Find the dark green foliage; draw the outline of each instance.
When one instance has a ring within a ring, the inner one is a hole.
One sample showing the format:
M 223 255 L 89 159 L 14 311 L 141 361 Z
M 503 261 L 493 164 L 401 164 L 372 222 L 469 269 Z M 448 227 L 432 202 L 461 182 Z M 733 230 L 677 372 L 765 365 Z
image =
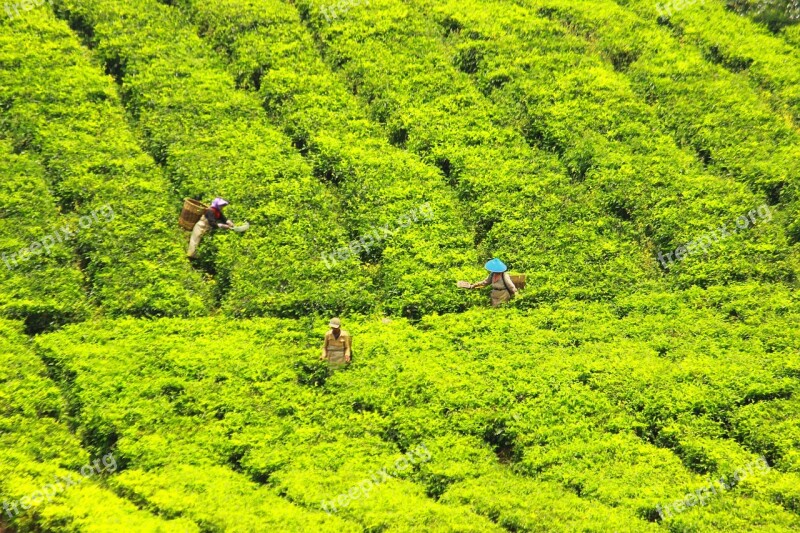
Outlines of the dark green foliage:
M 750 17 L 757 22 L 765 24 L 772 31 L 777 31 L 786 26 L 796 25 L 800 22 L 800 3 L 796 0 L 728 0 L 726 4 L 728 8 L 736 12 Z

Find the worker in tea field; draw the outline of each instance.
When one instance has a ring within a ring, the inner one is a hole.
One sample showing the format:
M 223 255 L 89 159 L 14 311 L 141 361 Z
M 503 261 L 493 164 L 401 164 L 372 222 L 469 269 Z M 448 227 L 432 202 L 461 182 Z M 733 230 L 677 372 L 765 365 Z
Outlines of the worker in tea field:
M 351 362 L 351 338 L 348 332 L 341 329 L 341 322 L 339 318 L 333 318 L 329 324 L 330 329 L 325 335 L 322 350 L 321 360 L 327 360 L 330 366 L 334 368 L 341 367 Z
M 234 229 L 234 224 L 227 219 L 221 210 L 230 203 L 219 197 L 213 200 L 211 206 L 194 226 L 190 239 L 189 246 L 187 254 L 190 259 L 196 258 L 196 251 L 199 244 L 205 234 L 216 229 Z
M 508 273 L 508 268 L 500 259 L 494 258 L 486 263 L 485 268 L 489 271 L 489 275 L 485 280 L 472 284 L 469 288 L 478 288 L 491 285 L 492 289 L 491 296 L 493 307 L 497 307 L 508 301 L 517 294 L 517 289 Z

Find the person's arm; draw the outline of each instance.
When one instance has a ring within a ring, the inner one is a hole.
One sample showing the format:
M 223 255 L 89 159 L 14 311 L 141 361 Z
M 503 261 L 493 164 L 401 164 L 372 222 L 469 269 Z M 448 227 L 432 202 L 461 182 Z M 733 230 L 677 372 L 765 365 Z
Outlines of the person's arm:
M 233 226 L 223 214 L 221 213 L 220 219 L 217 219 L 212 209 L 208 209 L 205 215 L 208 222 L 210 226 L 214 229 L 232 229 Z
M 472 284 L 471 288 L 478 288 L 483 287 L 491 283 L 491 280 L 492 274 L 490 273 L 487 278 L 479 282 Z
M 322 353 L 320 359 L 321 360 L 326 360 L 327 358 L 327 351 L 328 337 L 327 332 L 324 337 L 324 339 L 322 349 Z
M 348 334 L 345 340 L 345 361 L 349 363 L 351 359 L 351 351 L 352 339 L 349 334 Z
M 506 272 L 507 273 L 503 273 L 504 279 L 507 287 L 512 295 L 512 296 L 517 294 L 518 290 L 514 284 L 509 274 Z
M 218 222 L 218 226 L 221 228 L 226 229 L 232 229 L 235 225 L 221 213 L 220 218 Z

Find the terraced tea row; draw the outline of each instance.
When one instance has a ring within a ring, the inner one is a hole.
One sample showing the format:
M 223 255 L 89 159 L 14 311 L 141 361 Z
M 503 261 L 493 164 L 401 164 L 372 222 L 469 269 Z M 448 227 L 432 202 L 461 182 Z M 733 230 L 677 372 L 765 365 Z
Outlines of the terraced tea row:
M 567 2 L 560 0 L 525 0 L 523 5 L 562 22 L 572 32 L 585 39 L 630 80 L 632 88 L 646 101 L 654 107 L 660 120 L 672 133 L 679 145 L 692 148 L 706 164 L 709 170 L 722 177 L 729 177 L 747 184 L 755 193 L 766 196 L 770 205 L 781 204 L 788 212 L 784 223 L 793 242 L 800 240 L 800 224 L 797 214 L 798 206 L 797 180 L 800 151 L 797 132 L 787 120 L 775 114 L 768 104 L 755 93 L 745 79 L 707 61 L 692 45 L 680 43 L 653 20 L 649 21 L 609 0 L 594 2 Z
M 655 254 L 664 254 L 706 233 L 721 221 L 736 219 L 752 205 L 762 204 L 765 200 L 750 193 L 745 186 L 707 174 L 686 151 L 680 150 L 661 128 L 655 112 L 637 97 L 623 76 L 617 74 L 579 40 L 565 33 L 558 25 L 524 9 L 519 9 L 500 3 L 464 3 L 411 2 L 441 24 L 454 61 L 473 56 L 475 82 L 533 142 L 543 143 L 562 153 L 580 149 L 585 155 L 586 179 L 602 190 L 609 190 L 622 209 L 656 244 Z M 779 225 L 764 225 L 755 233 L 741 234 L 706 248 L 705 252 L 679 262 L 658 256 L 678 287 L 705 286 L 749 278 L 794 280 L 797 263 Z M 770 252 L 763 246 L 769 241 Z
M 252 228 L 242 239 L 229 235 L 212 240 L 217 298 L 222 300 L 222 308 L 231 315 L 270 314 L 297 316 L 313 311 L 364 310 L 374 307 L 370 278 L 355 259 L 347 258 L 330 267 L 323 264 L 322 253 L 348 244 L 347 234 L 340 222 L 341 207 L 336 195 L 313 177 L 309 168 L 292 147 L 288 139 L 267 122 L 255 98 L 236 90 L 230 76 L 194 33 L 185 29 L 170 8 L 145 0 L 133 3 L 110 0 L 63 1 L 64 16 L 90 38 L 96 54 L 119 79 L 126 107 L 145 136 L 146 147 L 163 166 L 181 196 L 224 197 L 232 203 L 230 216 L 251 222 Z
M 65 25 L 55 20 L 48 10 L 30 11 L 24 18 L 7 19 L 0 23 L 0 61 L 5 67 L 0 72 L 0 97 L 5 104 L 1 125 L 16 151 L 24 151 L 42 163 L 48 187 L 72 228 L 70 233 L 87 276 L 90 300 L 99 304 L 110 315 L 128 314 L 138 316 L 191 315 L 203 312 L 205 290 L 185 260 L 178 231 L 174 227 L 174 212 L 167 184 L 150 159 L 139 149 L 122 113 L 113 83 L 101 73 Z M 55 228 L 40 228 L 48 233 L 37 238 L 35 242 L 49 235 Z M 48 198 L 41 185 L 43 204 Z
M 208 527 L 236 530 L 241 524 L 258 523 L 300 532 L 318 526 L 326 530 L 356 531 L 366 527 L 422 527 L 432 530 L 451 528 L 467 531 L 499 530 L 463 505 L 446 506 L 429 500 L 407 471 L 374 491 L 371 498 L 354 502 L 329 516 L 320 507 L 323 500 L 331 500 L 376 474 L 383 467 L 394 464 L 401 452 L 395 444 L 382 441 L 375 432 L 352 427 L 352 402 L 322 389 L 299 384 L 295 363 L 300 361 L 310 338 L 296 322 L 261 321 L 222 325 L 213 320 L 144 323 L 130 320 L 84 330 L 84 340 L 65 331 L 63 337 L 39 338 L 41 348 L 57 367 L 76 376 L 70 387 L 81 435 L 90 443 L 101 448 L 112 444 L 127 468 L 114 482 L 123 491 L 135 494 L 146 508 L 169 514 L 178 513 Z M 224 493 L 236 493 L 228 508 L 216 499 Z M 260 487 L 228 469 L 236 469 L 265 486 Z M 183 348 L 188 341 L 195 347 L 191 355 Z
M 37 345 L 61 371 L 77 376 L 70 385 L 80 433 L 99 449 L 112 444 L 127 468 L 112 484 L 139 496 L 146 507 L 225 527 L 232 519 L 229 512 L 207 513 L 218 490 L 202 469 L 220 473 L 247 502 L 256 494 L 281 494 L 299 507 L 288 514 L 303 524 L 319 519 L 319 505 L 332 502 L 385 466 L 391 476 L 338 507 L 326 526 L 404 528 L 420 523 L 427 529 L 493 530 L 493 525 L 471 513 L 475 511 L 508 528 L 533 527 L 564 531 L 582 519 L 575 509 L 597 518 L 597 530 L 629 525 L 629 530 L 648 531 L 664 506 L 708 484 L 708 475 L 732 481 L 734 473 L 766 454 L 771 468 L 741 478 L 734 488 L 668 520 L 677 527 L 736 531 L 760 524 L 777 529 L 797 527 L 800 517 L 782 508 L 796 509 L 797 470 L 787 435 L 798 435 L 790 414 L 798 384 L 796 306 L 787 292 L 762 306 L 771 319 L 781 307 L 784 316 L 765 329 L 764 316 L 748 316 L 748 304 L 757 293 L 751 285 L 732 298 L 721 290 L 688 292 L 681 298 L 634 298 L 625 302 L 625 318 L 600 305 L 566 304 L 524 313 L 473 311 L 457 316 L 425 317 L 418 329 L 399 321 L 347 323 L 355 337 L 357 366 L 328 378 L 314 365 L 319 331 L 293 322 L 259 320 L 221 326 L 214 320 L 141 322 L 131 320 L 73 327 L 38 339 Z M 783 401 L 779 446 L 789 453 L 775 454 L 768 431 L 761 442 L 736 440 L 758 420 L 751 407 Z M 431 456 L 397 472 L 390 468 L 402 454 L 423 444 Z M 200 489 L 189 496 L 183 477 L 193 475 Z M 260 489 L 238 475 L 222 473 L 230 466 L 263 485 Z M 265 510 L 242 509 L 247 521 L 258 519 Z M 731 309 L 741 310 L 741 320 L 725 319 Z M 542 490 L 541 500 L 532 503 L 526 494 Z M 502 503 L 489 498 L 500 490 Z
M 630 223 L 613 215 L 589 184 L 582 183 L 579 169 L 572 167 L 571 174 L 550 154 L 530 147 L 518 133 L 497 123 L 497 109 L 473 87 L 468 77 L 454 68 L 420 18 L 407 16 L 407 9 L 398 3 L 370 2 L 369 6 L 360 5 L 329 21 L 316 2 L 298 2 L 300 12 L 321 48 L 326 59 L 368 109 L 372 119 L 385 124 L 388 139 L 440 167 L 473 215 L 482 253 L 502 256 L 515 269 L 529 273 L 527 292 L 531 300 L 554 299 L 572 294 L 582 298 L 603 299 L 657 277 L 653 259 L 644 249 L 646 240 Z
M 670 27 L 673 33 L 684 42 L 694 43 L 708 60 L 721 65 L 732 73 L 745 72 L 753 85 L 766 91 L 772 96 L 773 106 L 778 112 L 788 114 L 794 121 L 796 126 L 800 125 L 800 57 L 796 51 L 767 30 L 728 10 L 723 2 L 716 0 L 699 3 L 680 9 L 670 9 L 661 15 L 653 2 L 645 0 L 620 1 L 622 6 L 633 10 L 645 19 L 654 20 L 658 19 Z
M 728 9 L 750 19 L 767 28 L 774 33 L 782 34 L 791 29 L 797 29 L 800 22 L 800 5 L 794 0 L 728 0 L 725 4 Z
M 191 522 L 181 519 L 170 520 L 149 515 L 104 486 L 104 478 L 91 471 L 96 463 L 105 475 L 116 471 L 119 466 L 113 456 L 90 457 L 66 427 L 67 408 L 64 404 L 59 390 L 48 376 L 46 367 L 32 351 L 28 339 L 22 334 L 22 324 L 0 319 L 0 433 L 0 499 L 4 503 L 0 520 L 0 528 L 12 527 L 20 531 L 40 530 L 109 531 L 121 527 L 152 531 L 176 532 L 199 531 Z
M 29 331 L 41 331 L 49 327 L 84 318 L 87 314 L 87 303 L 83 288 L 83 277 L 71 246 L 64 242 L 63 227 L 72 223 L 60 215 L 55 201 L 47 186 L 42 167 L 25 154 L 15 154 L 11 143 L 4 139 L 0 141 L 0 203 L 3 207 L 0 219 L 0 290 L 5 297 L 0 305 L 0 316 L 24 320 Z M 34 252 L 30 252 L 31 243 L 39 243 Z M 47 239 L 44 247 L 41 241 L 43 237 Z
M 116 445 L 119 455 L 129 460 L 129 470 L 120 475 L 118 483 L 146 499 L 147 505 L 165 512 L 181 509 L 194 518 L 210 514 L 200 509 L 214 505 L 214 481 L 199 468 L 220 474 L 222 468 L 209 466 L 208 462 L 234 463 L 252 478 L 267 483 L 260 493 L 274 491 L 305 507 L 307 519 L 319 513 L 319 506 L 375 477 L 378 483 L 367 496 L 355 497 L 351 503 L 334 503 L 335 515 L 368 528 L 406 529 L 416 524 L 429 530 L 493 531 L 499 528 L 469 512 L 467 506 L 455 500 L 474 492 L 467 482 L 446 506 L 429 501 L 424 494 L 437 494 L 458 478 L 468 482 L 480 471 L 498 487 L 510 483 L 528 490 L 541 490 L 548 502 L 565 500 L 608 524 L 620 525 L 634 518 L 596 503 L 584 502 L 555 485 L 513 476 L 502 467 L 479 436 L 442 434 L 441 430 L 427 431 L 417 423 L 418 417 L 431 414 L 421 401 L 440 390 L 426 391 L 423 385 L 446 364 L 441 358 L 420 370 L 401 346 L 416 335 L 411 328 L 397 323 L 365 338 L 357 353 L 369 370 L 352 380 L 330 379 L 324 389 L 298 386 L 295 380 L 312 380 L 316 369 L 303 362 L 314 338 L 292 324 L 260 321 L 240 324 L 222 335 L 213 321 L 198 323 L 164 322 L 153 328 L 129 321 L 94 330 L 88 347 L 71 334 L 41 340 L 43 348 L 67 371 L 76 371 L 76 400 L 81 402 L 82 431 L 102 441 L 109 435 L 119 435 Z M 430 454 L 428 460 L 419 459 L 412 469 L 393 470 L 400 451 L 415 449 L 421 442 Z M 567 507 L 552 516 L 543 504 L 540 515 L 516 518 L 542 525 L 557 525 L 560 517 L 573 524 L 577 518 Z M 192 339 L 200 351 L 210 341 L 220 358 L 189 358 L 180 347 L 193 328 Z M 393 399 L 378 390 L 362 389 L 365 379 L 381 390 L 397 371 L 403 373 L 405 382 Z M 114 357 L 110 352 L 127 353 L 143 342 L 158 348 L 160 364 L 142 350 L 135 359 Z M 228 509 L 207 519 L 211 527 L 232 527 Z M 506 503 L 519 509 L 531 505 L 524 494 L 506 496 Z M 131 372 L 152 384 L 144 388 L 131 382 L 124 386 L 119 378 Z M 190 500 L 179 479 L 193 475 L 194 495 Z M 401 428 L 402 414 L 389 411 L 408 407 L 411 416 Z M 91 391 L 80 384 L 95 381 L 108 385 Z M 245 522 L 264 511 L 241 510 Z M 386 333 L 400 327 L 405 333 L 395 340 Z M 338 519 L 330 518 L 328 526 L 350 528 Z M 244 356 L 253 372 L 241 373 Z M 376 472 L 387 468 L 390 478 L 382 480 Z M 409 435 L 402 429 L 423 431 L 423 435 Z M 432 339 L 427 335 L 419 339 L 425 347 Z M 373 392 L 386 399 L 373 404 Z M 232 484 L 228 490 L 246 494 L 242 489 Z M 427 423 L 440 427 L 439 421 L 432 417 Z M 287 351 L 286 339 L 296 341 Z M 409 444 L 406 437 L 423 439 Z M 122 331 L 134 334 L 121 339 Z M 468 384 L 459 380 L 459 391 Z M 281 516 L 272 511 L 271 521 Z
M 380 143 L 368 142 L 359 150 L 350 150 L 348 157 L 324 172 L 356 175 L 354 179 L 344 180 L 333 195 L 318 184 L 318 207 L 308 214 L 319 219 L 325 213 L 348 213 L 340 218 L 353 223 L 350 227 L 355 238 L 389 226 L 395 234 L 384 253 L 368 254 L 381 262 L 377 275 L 385 308 L 412 315 L 433 309 L 442 311 L 462 309 L 467 299 L 452 289 L 460 268 L 476 263 L 470 240 L 460 222 L 457 209 L 448 192 L 437 183 L 438 175 L 407 157 L 394 159 L 391 153 L 385 154 Z M 193 76 L 203 67 L 210 73 L 203 78 L 223 80 L 223 74 L 211 54 L 197 55 L 197 39 L 160 5 L 121 7 L 113 3 L 81 4 L 70 10 L 72 17 L 84 19 L 105 11 L 136 11 L 138 17 L 153 16 L 169 21 L 173 28 L 161 24 L 148 26 L 146 31 L 131 31 L 127 47 L 114 38 L 112 49 L 106 49 L 103 31 L 94 29 L 99 52 L 107 62 L 114 63 L 113 56 L 122 54 L 129 70 L 139 63 L 139 72 L 149 71 L 146 81 L 173 87 L 173 94 L 195 94 L 181 105 L 197 107 L 201 100 L 192 80 L 171 77 L 166 58 L 172 63 L 193 64 Z M 299 242 L 290 251 L 278 248 L 270 239 L 252 244 L 253 253 L 238 249 L 230 252 L 228 261 L 236 257 L 244 276 L 267 275 L 272 271 L 295 272 L 300 265 L 316 293 L 327 293 L 325 306 L 311 301 L 311 307 L 319 311 L 345 308 L 363 310 L 374 304 L 374 297 L 364 292 L 369 286 L 364 279 L 351 274 L 358 272 L 357 261 L 338 259 L 333 266 L 323 259 L 327 253 L 347 244 L 343 240 L 324 236 L 330 223 L 320 224 L 321 232 L 311 228 L 301 231 L 297 238 L 312 241 L 318 257 L 298 257 Z M 225 309 L 237 315 L 270 312 L 267 300 L 279 306 L 288 306 L 295 314 L 308 308 L 299 301 L 292 303 L 293 293 L 273 295 L 274 291 L 255 288 L 280 286 L 279 281 L 244 279 L 240 282 L 233 276 Z M 174 137 L 179 128 L 164 128 L 164 123 L 199 114 L 188 108 L 175 112 L 176 98 L 170 97 L 164 107 L 151 113 L 135 108 L 138 120 L 152 138 L 156 126 L 161 144 L 185 143 L 186 139 Z M 244 178 L 251 182 L 254 176 L 245 176 L 239 161 L 231 160 L 229 165 L 238 167 L 227 172 L 225 188 L 232 191 L 232 199 L 255 206 L 263 193 L 276 195 L 270 200 L 280 205 L 292 196 L 276 194 L 274 183 L 265 183 L 261 193 L 255 192 L 251 184 L 243 185 Z M 205 87 L 202 94 L 225 102 L 238 101 L 254 129 L 262 121 L 253 99 L 236 91 L 229 85 L 212 91 Z M 336 145 L 342 146 L 344 130 L 318 132 L 319 139 L 332 144 L 319 157 L 323 166 L 341 158 L 345 152 L 336 152 Z M 220 112 L 211 125 L 216 145 L 233 140 L 232 118 Z M 140 84 L 138 77 L 126 76 L 123 90 L 130 93 L 128 100 L 135 103 L 143 94 L 163 89 Z M 254 130 L 252 151 L 259 155 L 265 152 L 263 141 Z M 263 260 L 255 256 L 256 250 L 266 253 L 280 250 L 282 259 Z M 184 49 L 173 46 L 174 35 L 182 35 L 191 46 Z M 414 181 L 425 175 L 430 186 L 412 187 L 408 185 L 413 174 Z M 349 140 L 363 139 L 368 130 L 346 132 Z M 270 129 L 274 145 L 289 145 L 288 141 Z M 274 227 L 262 231 L 272 239 L 286 237 Z M 186 157 L 181 170 L 196 173 L 199 169 Z M 301 205 L 281 205 L 286 213 L 296 213 Z M 154 63 L 164 65 L 160 75 L 152 76 Z M 171 148 L 167 153 L 167 168 L 171 173 L 169 158 L 180 151 Z M 190 138 L 197 141 L 199 126 L 191 130 Z M 304 179 L 308 187 L 314 187 L 314 180 L 308 175 Z M 415 222 L 397 228 L 404 217 Z M 310 190 L 300 195 L 305 203 L 312 194 Z M 206 154 L 215 150 L 206 144 L 203 149 Z M 372 245 L 379 250 L 385 245 L 375 241 Z M 428 214 L 434 221 L 417 220 Z M 116 28 L 108 25 L 108 39 Z M 161 43 L 156 56 L 154 43 Z M 337 195 L 346 196 L 347 200 L 338 200 Z M 386 191 L 390 183 L 395 192 Z M 223 283 L 229 277 L 222 272 Z M 295 214 L 290 219 L 295 221 L 300 218 Z M 268 218 L 260 224 L 270 224 Z
M 202 30 L 215 49 L 224 51 L 232 74 L 240 80 L 240 85 L 257 92 L 267 112 L 308 159 L 318 177 L 335 183 L 346 224 L 356 235 L 368 235 L 379 227 L 393 231 L 372 243 L 361 256 L 378 267 L 378 297 L 384 308 L 410 316 L 418 316 L 423 313 L 461 310 L 469 300 L 453 289 L 455 280 L 473 277 L 478 263 L 473 242 L 473 232 L 468 231 L 458 202 L 438 168 L 424 164 L 412 155 L 389 144 L 383 137 L 383 131 L 368 120 L 358 102 L 318 57 L 314 43 L 305 31 L 294 9 L 280 1 L 257 3 L 225 0 L 217 2 L 177 2 Z M 398 221 L 427 208 L 430 221 L 421 220 L 398 227 Z

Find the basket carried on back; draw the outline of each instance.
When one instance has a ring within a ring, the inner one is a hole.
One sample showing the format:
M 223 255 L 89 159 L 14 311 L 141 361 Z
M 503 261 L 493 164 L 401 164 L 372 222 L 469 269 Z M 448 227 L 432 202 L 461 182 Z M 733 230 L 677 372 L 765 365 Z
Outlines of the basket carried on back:
M 526 274 L 521 274 L 515 275 L 511 274 L 510 277 L 515 287 L 519 290 L 524 288 L 526 284 Z
M 208 207 L 203 203 L 193 199 L 187 198 L 184 201 L 184 205 L 179 220 L 179 226 L 185 230 L 191 231 L 197 222 L 201 219 Z

